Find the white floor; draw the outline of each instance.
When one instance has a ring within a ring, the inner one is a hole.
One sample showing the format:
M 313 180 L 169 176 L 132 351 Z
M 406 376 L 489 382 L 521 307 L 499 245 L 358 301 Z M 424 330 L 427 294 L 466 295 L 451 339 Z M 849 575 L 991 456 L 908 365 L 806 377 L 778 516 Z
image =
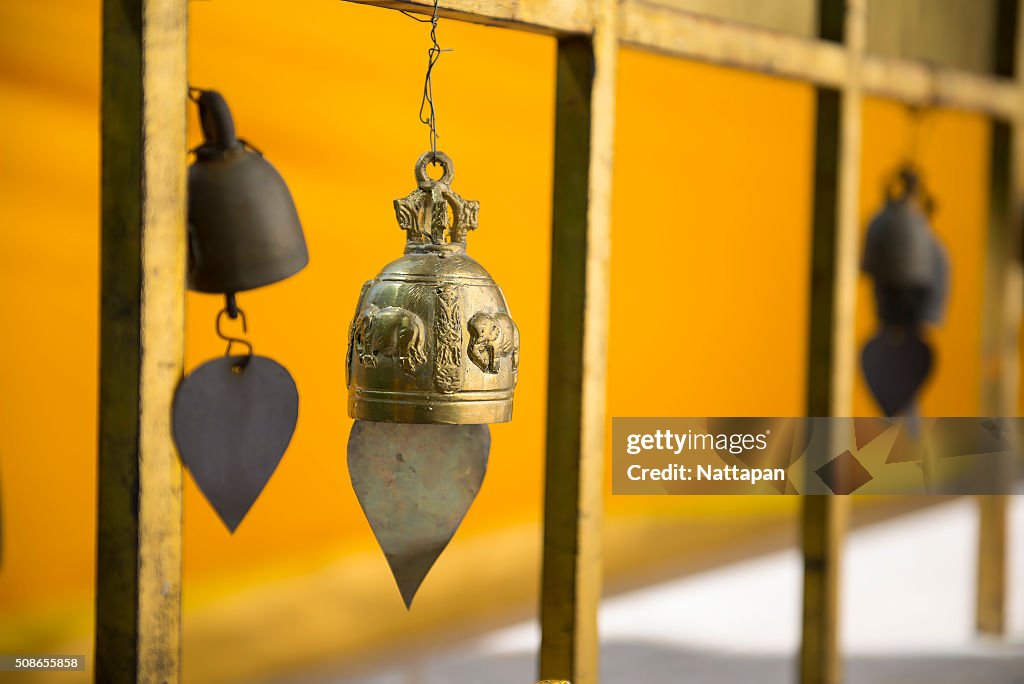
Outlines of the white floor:
M 1024 496 L 1014 497 L 1011 528 L 1010 638 L 1003 642 L 978 640 L 973 631 L 974 552 L 976 543 L 976 511 L 972 499 L 959 500 L 856 531 L 850 536 L 845 557 L 841 631 L 848 684 L 1024 684 Z M 710 684 L 790 684 L 795 681 L 794 655 L 798 646 L 800 598 L 800 558 L 793 549 L 606 599 L 600 613 L 603 682 L 616 684 L 620 682 Z M 342 684 L 533 684 L 539 631 L 532 621 L 494 632 L 456 650 L 351 679 L 322 675 L 304 680 Z

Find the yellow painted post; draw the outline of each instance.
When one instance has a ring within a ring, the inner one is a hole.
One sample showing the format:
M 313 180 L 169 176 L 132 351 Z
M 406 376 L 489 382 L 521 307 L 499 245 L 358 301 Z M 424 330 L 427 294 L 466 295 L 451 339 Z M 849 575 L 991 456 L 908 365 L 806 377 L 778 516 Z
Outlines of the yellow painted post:
M 855 363 L 854 331 L 858 261 L 858 204 L 861 112 L 862 99 L 860 77 L 865 39 L 866 11 L 863 0 L 819 0 L 820 38 L 844 43 L 847 62 L 847 79 L 840 89 L 820 88 L 817 93 L 815 181 L 808 365 L 807 414 L 813 416 L 850 416 Z M 802 498 L 801 534 L 804 563 L 802 631 L 799 677 L 800 684 L 838 684 L 843 677 L 839 647 L 839 572 L 842 544 L 848 512 L 848 502 L 844 497 L 811 495 Z
M 1005 609 L 1006 599 L 1007 511 L 1008 497 L 999 495 L 978 496 L 979 526 L 976 597 L 976 628 L 979 633 L 992 636 L 1002 636 L 1005 632 L 1006 622 Z
M 611 183 L 617 49 L 616 25 L 618 6 L 614 0 L 596 0 L 594 35 L 559 38 L 557 61 L 556 116 L 546 468 L 541 613 L 542 640 L 539 667 L 541 679 L 570 680 L 575 684 L 596 684 L 599 678 L 597 616 L 601 590 L 601 538 L 606 408 L 606 355 L 608 323 Z
M 102 223 L 96 633 L 95 680 L 102 682 L 173 682 L 179 679 L 181 536 L 181 468 L 171 439 L 170 422 L 172 395 L 182 374 L 186 247 L 186 0 L 105 0 L 103 4 L 102 91 L 101 129 L 102 141 Z
M 1023 279 L 1020 264 L 1022 208 L 1024 193 L 1021 164 L 1024 159 L 1024 111 L 1018 111 L 1015 120 L 993 122 L 991 150 L 990 217 L 986 256 L 986 293 L 983 314 L 983 350 L 982 413 L 987 416 L 1016 416 L 1019 379 L 1019 345 Z M 1003 635 L 1005 628 L 1008 501 L 1006 496 L 985 496 L 978 499 L 979 523 L 976 600 L 976 628 L 982 634 Z M 994 60 L 995 74 L 1010 78 L 1020 78 L 1024 71 L 1024 41 L 1020 40 L 1024 18 L 1020 0 L 1000 0 L 997 6 L 997 29 Z M 1024 89 L 1018 84 L 1018 89 L 1024 97 Z

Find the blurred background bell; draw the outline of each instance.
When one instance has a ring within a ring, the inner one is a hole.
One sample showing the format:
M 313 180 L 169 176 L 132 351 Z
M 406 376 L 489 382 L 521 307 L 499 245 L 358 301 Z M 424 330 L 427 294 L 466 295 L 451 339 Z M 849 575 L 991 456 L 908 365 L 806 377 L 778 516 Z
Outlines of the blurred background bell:
M 189 202 L 189 288 L 197 291 L 228 294 L 268 285 L 293 275 L 308 263 L 308 254 L 298 215 L 290 193 L 282 177 L 260 152 L 243 140 L 236 137 L 232 116 L 224 99 L 217 91 L 199 91 L 197 99 L 204 141 L 195 151 L 195 162 L 190 166 L 188 182 Z
M 941 323 L 948 300 L 950 267 L 947 254 L 933 232 L 928 218 L 934 204 L 913 167 L 906 164 L 898 173 L 887 189 L 885 207 L 869 222 L 861 267 L 873 280 L 879 330 L 862 348 L 861 363 L 867 385 L 886 416 L 904 415 L 916 416 L 917 397 L 934 368 L 934 352 L 924 333 L 924 323 Z
M 923 322 L 937 323 L 942 321 L 948 298 L 949 284 L 949 263 L 945 250 L 934 234 L 928 218 L 933 205 L 914 169 L 908 166 L 901 169 L 896 181 L 888 188 L 885 207 L 870 221 L 864 249 L 863 269 L 874 281 L 877 315 L 882 323 L 888 325 L 914 326 Z

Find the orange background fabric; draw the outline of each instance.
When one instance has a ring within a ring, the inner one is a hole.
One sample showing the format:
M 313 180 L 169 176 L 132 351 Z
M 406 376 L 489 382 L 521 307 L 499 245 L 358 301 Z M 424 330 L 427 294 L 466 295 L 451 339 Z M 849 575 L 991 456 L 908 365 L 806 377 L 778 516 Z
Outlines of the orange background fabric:
M 426 128 L 416 121 L 428 43 L 426 27 L 395 12 L 334 1 L 217 0 L 190 3 L 190 79 L 193 86 L 220 89 L 233 109 L 239 134 L 257 145 L 286 178 L 298 207 L 312 258 L 307 269 L 285 282 L 240 296 L 256 349 L 289 367 L 301 392 L 299 423 L 291 447 L 260 499 L 235 535 L 228 534 L 187 475 L 184 514 L 185 610 L 275 575 L 298 574 L 376 547 L 348 481 L 344 457 L 348 430 L 344 362 L 347 329 L 361 283 L 402 252 L 403 239 L 390 204 L 413 188 L 412 164 L 427 145 Z M 610 415 L 799 415 L 804 411 L 812 189 L 814 92 L 805 85 L 626 50 L 620 60 L 615 157 L 608 398 Z M 0 647 L 46 646 L 90 633 L 94 575 L 99 272 L 99 1 L 0 4 L 0 111 L 5 125 L 0 153 L 0 287 L 5 302 L 0 339 L 0 493 L 4 559 L 0 568 Z M 456 191 L 481 202 L 480 229 L 471 235 L 469 249 L 503 287 L 521 333 L 522 352 L 514 422 L 494 427 L 488 478 L 453 545 L 484 539 L 520 525 L 537 529 L 537 538 L 512 552 L 534 561 L 539 549 L 543 465 L 556 41 L 549 37 L 442 20 L 438 36 L 446 49 L 434 74 L 441 148 L 456 160 Z M 953 285 L 948 321 L 932 334 L 941 366 L 922 397 L 924 415 L 973 415 L 979 410 L 980 334 L 990 126 L 983 118 L 956 112 L 928 112 L 922 121 L 919 163 L 939 204 L 934 227 L 952 255 Z M 712 520 L 791 514 L 797 502 L 780 498 L 607 497 L 608 519 Z M 905 156 L 913 119 L 900 104 L 872 100 L 865 104 L 860 208 L 864 224 L 881 200 L 881 182 Z M 211 295 L 187 296 L 187 369 L 224 352 L 212 324 L 222 302 Z M 874 331 L 869 284 L 863 280 L 858 292 L 857 347 Z M 469 586 L 460 597 L 427 580 L 418 602 L 481 600 Z M 857 416 L 878 412 L 859 378 L 853 402 Z M 457 568 L 441 560 L 434 575 L 486 576 L 489 568 Z M 190 143 L 198 142 L 194 112 L 190 112 Z M 377 584 L 391 583 L 382 560 Z M 535 573 L 519 580 L 535 592 Z M 360 586 L 339 600 L 359 601 Z

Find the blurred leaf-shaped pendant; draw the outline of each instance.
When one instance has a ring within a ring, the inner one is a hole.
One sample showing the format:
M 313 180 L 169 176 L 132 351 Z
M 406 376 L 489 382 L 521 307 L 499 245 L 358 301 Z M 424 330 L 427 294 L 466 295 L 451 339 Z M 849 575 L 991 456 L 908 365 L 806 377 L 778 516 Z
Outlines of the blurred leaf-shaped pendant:
M 291 439 L 297 422 L 298 395 L 295 383 L 288 371 L 274 360 L 260 356 L 223 356 L 204 363 L 183 379 L 177 390 L 173 406 L 173 433 L 182 461 L 191 473 L 200 489 L 230 531 L 236 529 L 262 491 L 278 465 Z
M 489 428 L 484 425 L 404 424 L 358 421 L 353 425 L 348 444 L 348 466 L 353 488 L 393 574 L 407 609 L 423 580 L 456 531 L 481 487 L 486 470 L 490 443 Z
M 908 413 L 916 396 L 931 372 L 933 364 L 933 352 L 915 330 L 899 330 L 884 329 L 867 342 L 862 352 L 862 363 L 864 375 L 870 390 L 887 417 Z

